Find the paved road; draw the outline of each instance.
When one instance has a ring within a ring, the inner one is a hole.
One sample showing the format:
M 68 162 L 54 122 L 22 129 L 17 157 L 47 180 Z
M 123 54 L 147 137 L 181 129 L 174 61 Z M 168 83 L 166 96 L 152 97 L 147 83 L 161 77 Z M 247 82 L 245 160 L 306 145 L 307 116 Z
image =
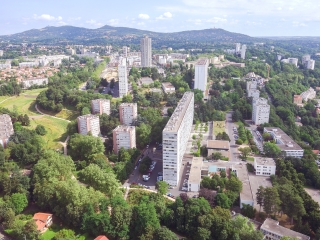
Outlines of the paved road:
M 231 141 L 230 142 L 230 161 L 239 161 L 238 145 L 235 144 L 234 134 L 233 127 L 234 127 L 238 126 L 232 122 L 232 115 L 233 111 L 231 111 L 226 114 L 226 125 L 227 131 Z
M 61 120 L 69 122 L 71 121 L 61 118 L 60 118 L 46 114 L 42 112 L 38 109 L 37 104 L 35 106 L 36 111 L 41 114 L 47 116 Z

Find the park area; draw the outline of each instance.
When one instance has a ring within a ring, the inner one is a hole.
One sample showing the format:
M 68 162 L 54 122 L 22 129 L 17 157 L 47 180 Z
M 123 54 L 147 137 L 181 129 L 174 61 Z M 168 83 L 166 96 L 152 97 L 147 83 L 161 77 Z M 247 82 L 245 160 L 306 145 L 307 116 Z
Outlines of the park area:
M 213 124 L 213 133 L 216 137 L 218 134 L 218 133 L 222 133 L 225 132 L 225 121 L 214 121 Z
M 47 131 L 47 134 L 43 136 L 43 139 L 46 147 L 51 149 L 60 150 L 62 146 L 59 142 L 64 142 L 66 139 L 66 132 L 68 121 L 55 118 L 48 116 L 44 116 L 37 112 L 35 108 L 36 98 L 41 91 L 47 90 L 43 88 L 41 89 L 26 90 L 18 96 L 6 97 L 0 96 L 0 107 L 6 108 L 11 111 L 15 111 L 21 114 L 28 114 L 30 121 L 30 126 L 27 127 L 30 129 L 34 129 L 40 124 L 44 126 Z M 72 120 L 76 118 L 74 111 L 64 109 L 55 115 L 56 116 L 65 119 L 72 119 Z

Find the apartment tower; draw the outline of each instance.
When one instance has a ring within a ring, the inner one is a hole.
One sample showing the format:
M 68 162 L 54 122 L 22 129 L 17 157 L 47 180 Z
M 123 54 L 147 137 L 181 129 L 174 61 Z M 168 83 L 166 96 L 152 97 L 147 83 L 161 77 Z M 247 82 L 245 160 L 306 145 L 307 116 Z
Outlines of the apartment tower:
M 145 37 L 141 39 L 140 43 L 141 59 L 141 67 L 151 67 L 152 65 L 152 51 L 151 38 L 148 38 L 146 35 Z
M 246 47 L 247 49 L 246 45 L 242 45 L 241 52 L 241 58 L 244 59 L 245 59 L 246 53 Z
M 108 99 L 96 99 L 91 101 L 91 109 L 93 114 L 100 114 L 100 115 L 104 113 L 108 115 L 110 115 L 110 100 Z
M 13 123 L 12 125 L 11 117 L 7 114 L 1 114 L 0 117 L 0 145 L 4 146 L 5 148 L 9 140 L 10 136 L 14 134 Z
M 119 149 L 123 147 L 124 149 L 135 148 L 136 148 L 136 136 L 135 127 L 133 126 L 117 126 L 113 131 L 113 149 L 115 153 L 118 153 Z
M 268 123 L 269 121 L 270 110 L 270 106 L 268 103 L 267 99 L 263 98 L 259 98 L 257 99 L 253 99 L 252 108 L 252 121 L 257 125 L 259 125 L 264 123 Z
M 209 63 L 208 59 L 199 59 L 195 65 L 195 76 L 194 85 L 194 89 L 198 89 L 202 91 L 205 91 L 206 89 L 208 74 L 208 67 Z
M 119 107 L 120 122 L 122 125 L 126 125 L 128 126 L 132 125 L 132 124 L 137 117 L 137 103 L 121 103 Z
M 194 108 L 194 94 L 191 92 L 186 92 L 183 96 L 169 120 L 162 133 L 163 137 L 163 180 L 169 184 L 173 186 L 177 186 L 179 182 L 179 178 L 182 159 L 186 149 L 193 122 Z
M 124 58 L 120 60 L 118 67 L 119 86 L 119 97 L 121 98 L 128 93 L 128 86 L 127 71 L 126 58 Z
M 96 116 L 91 114 L 87 114 L 87 115 L 80 116 L 77 118 L 78 126 L 78 130 L 79 134 L 86 135 L 90 132 L 91 132 L 92 136 L 98 137 L 100 134 L 100 127 L 99 116 Z

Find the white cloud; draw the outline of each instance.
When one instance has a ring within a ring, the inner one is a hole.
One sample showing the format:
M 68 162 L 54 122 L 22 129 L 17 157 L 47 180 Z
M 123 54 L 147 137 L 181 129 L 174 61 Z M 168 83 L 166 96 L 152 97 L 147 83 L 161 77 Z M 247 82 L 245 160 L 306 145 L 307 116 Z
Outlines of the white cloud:
M 294 27 L 305 27 L 308 26 L 304 23 L 297 21 L 293 21 L 292 23 Z
M 72 21 L 77 21 L 81 20 L 81 17 L 76 17 L 74 18 L 70 18 L 67 20 Z
M 149 19 L 150 18 L 148 14 L 139 14 L 138 17 L 140 19 Z
M 63 21 L 59 21 L 58 24 L 61 25 L 67 25 L 67 23 Z
M 155 19 L 163 20 L 172 18 L 172 16 L 173 16 L 171 12 L 166 12 L 162 14 L 158 17 Z
M 119 19 L 110 19 L 108 22 L 109 25 L 118 25 L 119 23 Z
M 52 21 L 57 20 L 61 21 L 62 19 L 62 17 L 61 16 L 55 17 L 48 14 L 43 14 L 39 15 L 35 14 L 33 16 L 34 19 L 39 20 L 43 20 Z
M 102 26 L 102 23 L 98 22 L 95 20 L 92 19 L 85 22 L 91 25 L 96 26 L 99 27 L 97 26 Z

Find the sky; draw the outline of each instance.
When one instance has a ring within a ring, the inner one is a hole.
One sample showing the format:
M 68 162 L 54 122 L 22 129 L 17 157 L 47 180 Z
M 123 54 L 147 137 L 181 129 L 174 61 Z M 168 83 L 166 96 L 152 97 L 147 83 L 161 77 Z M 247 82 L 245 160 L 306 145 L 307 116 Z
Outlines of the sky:
M 156 0 L 117 0 L 91 0 L 11 0 L 1 2 L 0 15 L 0 35 L 12 34 L 35 28 L 39 29 L 48 26 L 58 26 L 69 25 L 90 28 L 97 28 L 107 25 L 118 27 L 129 27 L 160 32 L 176 32 L 180 31 L 206 29 L 215 27 L 252 36 L 320 36 L 320 0 L 314 0 Z

